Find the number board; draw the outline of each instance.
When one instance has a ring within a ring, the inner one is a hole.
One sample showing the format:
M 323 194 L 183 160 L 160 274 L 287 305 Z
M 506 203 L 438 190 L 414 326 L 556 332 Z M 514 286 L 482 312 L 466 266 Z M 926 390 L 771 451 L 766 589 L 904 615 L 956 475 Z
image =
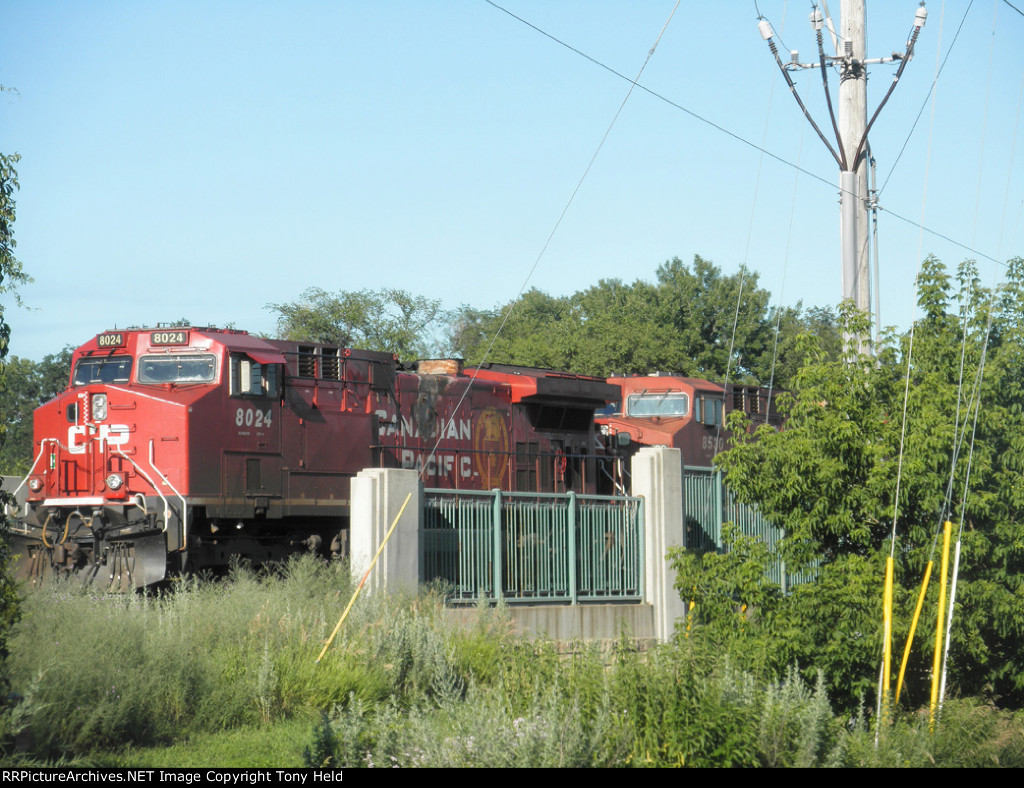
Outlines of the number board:
M 115 332 L 113 333 L 105 333 L 97 336 L 97 346 L 100 348 L 112 348 L 123 347 L 126 343 L 124 332 Z
M 150 337 L 151 345 L 157 346 L 160 345 L 187 345 L 189 342 L 189 332 L 184 330 L 170 330 L 164 331 L 151 332 Z

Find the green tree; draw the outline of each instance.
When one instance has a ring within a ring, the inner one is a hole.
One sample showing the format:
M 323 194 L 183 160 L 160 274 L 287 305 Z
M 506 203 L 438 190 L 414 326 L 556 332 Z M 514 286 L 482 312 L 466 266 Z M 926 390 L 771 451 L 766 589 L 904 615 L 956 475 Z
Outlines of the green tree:
M 645 374 L 655 371 L 670 371 L 691 372 L 675 352 L 674 328 L 669 321 L 661 319 L 658 307 L 660 295 L 658 287 L 640 280 L 628 285 L 618 280 L 601 280 L 597 285 L 577 293 L 573 298 L 580 324 L 577 332 L 577 370 L 604 377 L 617 373 L 626 374 Z
M 297 301 L 267 304 L 267 308 L 277 313 L 278 335 L 284 339 L 332 344 L 347 347 L 394 352 L 405 360 L 433 355 L 439 346 L 435 336 L 446 325 L 447 315 L 441 310 L 440 301 L 412 295 L 403 290 L 387 288 L 376 291 L 367 290 L 330 292 L 319 288 L 308 288 Z
M 15 254 L 14 224 L 16 217 L 16 204 L 14 193 L 20 188 L 15 166 L 21 158 L 16 154 L 8 155 L 0 153 L 0 294 L 15 292 L 18 285 L 29 280 Z M 0 543 L 0 697 L 6 697 L 7 676 L 2 664 L 7 654 L 7 642 L 10 630 L 19 617 L 19 605 L 17 593 L 9 572 L 10 552 L 7 542 L 4 538 Z M 0 375 L 2 375 L 9 346 L 10 328 L 5 319 L 4 306 L 0 302 Z M 7 528 L 7 505 L 10 501 L 10 495 L 0 490 L 0 525 Z M 0 446 L 4 441 L 6 428 L 0 422 Z M 7 420 L 8 414 L 4 412 L 3 417 Z
M 801 304 L 790 308 L 768 308 L 770 293 L 758 287 L 756 273 L 724 275 L 718 267 L 696 255 L 691 267 L 675 257 L 659 267 L 654 283 L 638 280 L 630 285 L 617 279 L 606 280 L 570 296 L 554 297 L 534 289 L 496 311 L 478 311 L 466 306 L 456 314 L 451 326 L 452 346 L 469 361 L 478 363 L 490 347 L 489 361 L 540 366 L 605 377 L 614 373 L 639 374 L 662 371 L 722 381 L 728 373 L 732 381 L 770 383 L 785 388 L 794 371 L 791 357 L 799 334 L 812 330 L 822 338 L 825 353 L 835 353 L 839 346 L 838 331 L 830 309 L 803 311 Z
M 745 502 L 755 504 L 787 534 L 779 548 L 794 568 L 811 558 L 821 561 L 819 580 L 791 596 L 787 637 L 780 636 L 779 652 L 810 666 L 820 654 L 833 654 L 833 687 L 857 672 L 870 685 L 877 674 L 880 619 L 842 609 L 853 602 L 843 589 L 862 587 L 866 571 L 878 572 L 876 598 L 862 599 L 861 610 L 877 608 L 883 563 L 895 522 L 898 598 L 912 601 L 927 561 L 934 556 L 935 534 L 943 519 L 965 524 L 950 674 L 958 690 L 968 693 L 992 692 L 1017 707 L 1024 701 L 1024 411 L 1024 262 L 1012 261 L 1005 286 L 995 295 L 980 286 L 973 262 L 962 264 L 953 280 L 937 258 L 926 259 L 918 283 L 920 316 L 911 334 L 886 336 L 875 357 L 850 355 L 845 361 L 830 360 L 812 335 L 801 340 L 803 359 L 788 396 L 779 399 L 787 414 L 786 428 L 778 432 L 762 427 L 748 436 L 742 414 L 732 413 L 734 447 L 718 457 L 728 485 Z M 860 315 L 847 311 L 840 316 L 845 329 L 855 334 L 868 328 Z M 833 626 L 827 630 L 810 620 L 831 609 Z M 840 667 L 836 654 L 860 654 Z M 937 604 L 934 586 L 928 604 Z M 917 673 L 927 670 L 922 657 Z
M 479 311 L 465 306 L 456 313 L 450 329 L 452 336 L 451 343 L 456 353 L 471 363 L 481 363 L 488 350 L 486 361 L 557 369 L 567 371 L 576 371 L 576 350 L 579 321 L 571 299 L 566 297 L 554 297 L 532 288 L 514 302 L 494 311 Z
M 7 432 L 4 441 L 0 446 L 0 472 L 9 475 L 21 476 L 27 473 L 32 460 L 33 422 L 33 412 L 38 407 L 51 399 L 65 389 L 69 379 L 72 348 L 68 347 L 59 353 L 46 355 L 40 363 L 13 356 L 0 371 L 0 413 L 4 414 Z

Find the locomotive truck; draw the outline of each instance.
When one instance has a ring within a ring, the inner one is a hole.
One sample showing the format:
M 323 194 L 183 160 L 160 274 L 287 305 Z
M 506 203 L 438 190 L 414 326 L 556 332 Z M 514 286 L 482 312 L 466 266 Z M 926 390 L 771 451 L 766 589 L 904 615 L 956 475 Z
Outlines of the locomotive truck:
M 223 567 L 236 555 L 262 563 L 301 549 L 337 554 L 346 553 L 350 478 L 368 467 L 415 468 L 429 487 L 526 491 L 610 492 L 611 485 L 593 414 L 619 397 L 618 389 L 602 379 L 522 367 L 491 365 L 470 369 L 453 360 L 401 364 L 393 354 L 317 344 L 264 339 L 242 331 L 197 327 L 106 330 L 74 351 L 68 388 L 34 413 L 34 456 L 11 533 L 23 577 L 71 571 L 119 589 L 154 585 L 173 573 Z

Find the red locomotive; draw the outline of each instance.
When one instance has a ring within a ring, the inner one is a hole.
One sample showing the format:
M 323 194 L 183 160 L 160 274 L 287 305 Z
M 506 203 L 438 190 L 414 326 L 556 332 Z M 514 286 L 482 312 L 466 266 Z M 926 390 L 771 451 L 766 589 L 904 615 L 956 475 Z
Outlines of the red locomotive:
M 605 491 L 593 412 L 618 398 L 618 389 L 599 379 L 498 364 L 465 371 L 457 361 L 423 362 L 405 367 L 392 354 L 259 338 L 239 331 L 192 327 L 108 330 L 74 351 L 69 388 L 35 412 L 34 461 L 25 482 L 28 494 L 11 535 L 23 556 L 19 572 L 33 576 L 50 570 L 75 571 L 122 588 L 150 586 L 172 573 L 226 565 L 234 555 L 262 562 L 301 548 L 345 552 L 350 478 L 368 466 L 417 468 L 428 487 L 544 491 Z
M 710 467 L 716 454 L 724 450 L 730 433 L 724 427 L 724 416 L 736 409 L 746 411 L 754 425 L 766 422 L 778 428 L 782 424 L 769 389 L 762 387 L 730 384 L 726 387 L 701 379 L 657 374 L 645 376 L 613 377 L 608 379 L 620 392 L 617 402 L 597 419 L 602 432 L 627 456 L 639 446 L 665 446 L 681 449 L 684 465 Z

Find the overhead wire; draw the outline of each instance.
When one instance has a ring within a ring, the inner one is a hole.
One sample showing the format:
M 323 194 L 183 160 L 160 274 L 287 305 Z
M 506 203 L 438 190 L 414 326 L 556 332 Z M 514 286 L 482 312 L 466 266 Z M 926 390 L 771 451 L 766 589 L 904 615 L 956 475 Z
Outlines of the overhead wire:
M 949 477 L 929 552 L 928 565 L 921 593 L 923 597 L 938 545 L 938 538 L 952 514 L 955 476 L 969 422 L 973 420 L 963 492 L 960 502 L 960 519 L 954 560 L 952 585 L 948 592 L 948 608 L 944 615 L 940 604 L 940 619 L 937 623 L 935 658 L 933 666 L 932 725 L 941 710 L 944 699 L 950 641 L 962 541 L 981 394 L 981 390 L 995 310 L 995 300 L 999 290 L 994 287 L 989 298 L 986 329 L 982 339 L 980 357 L 966 405 L 964 419 L 961 426 L 960 413 L 964 398 L 964 374 L 966 363 L 968 332 L 971 313 L 970 291 L 963 292 L 964 301 L 962 307 L 963 332 L 957 389 L 957 407 L 955 415 Z M 901 469 L 906 427 L 906 413 L 916 320 L 912 320 L 908 357 L 900 454 Z M 895 544 L 899 499 L 900 472 L 898 471 L 896 497 L 894 501 L 894 520 L 890 546 L 891 556 Z M 941 603 L 946 603 L 945 570 L 946 553 L 944 546 L 943 569 L 943 583 L 940 589 Z M 900 678 L 901 682 L 913 635 L 912 628 L 906 647 Z M 930 155 L 935 103 L 933 98 L 928 160 Z M 927 200 L 927 168 L 923 203 Z M 984 141 L 979 154 L 980 161 L 984 160 Z
M 963 379 L 966 357 L 968 329 L 968 303 L 962 305 L 963 319 L 961 353 L 959 371 L 957 403 L 954 424 L 953 448 L 950 466 L 950 475 L 943 504 L 939 513 L 937 529 L 941 527 L 951 510 L 955 471 L 959 457 L 960 443 L 964 437 L 960 430 L 960 412 L 963 396 Z M 992 36 L 990 46 L 985 104 L 979 150 L 978 177 L 972 233 L 972 244 L 976 241 L 978 219 L 980 204 L 985 142 L 991 82 L 992 56 L 994 51 L 996 12 L 998 8 L 998 0 L 994 0 L 993 9 Z M 962 430 L 966 432 L 967 425 L 966 420 Z M 968 419 L 971 411 L 968 407 L 967 415 Z
M 793 172 L 793 198 L 790 202 L 790 226 L 785 237 L 785 253 L 782 257 L 782 286 L 777 297 L 780 303 L 785 292 L 785 277 L 790 265 L 790 253 L 793 248 L 793 226 L 797 217 L 797 188 L 800 184 L 800 172 Z M 772 343 L 771 356 L 771 373 L 768 378 L 768 400 L 765 406 L 765 425 L 771 414 L 771 402 L 775 389 L 775 364 L 778 359 L 778 336 L 782 321 L 782 307 L 778 306 L 775 312 L 775 337 Z M 800 160 L 804 153 L 804 137 L 807 132 L 807 127 L 801 124 L 800 131 L 800 145 L 797 151 L 797 159 Z
M 483 1 L 557 44 L 576 54 L 609 73 L 629 83 L 637 89 L 725 135 L 745 146 L 762 153 L 767 157 L 806 176 L 832 189 L 836 188 L 835 182 L 751 141 L 680 103 L 632 79 L 594 57 L 551 34 L 492 0 Z M 964 243 L 955 240 L 941 232 L 880 205 L 879 210 L 934 237 L 948 242 L 974 255 L 1001 265 L 1005 264 L 993 257 Z M 927 106 L 941 72 L 941 67 L 934 79 L 919 113 L 897 159 L 903 155 L 922 113 Z M 954 42 L 959 35 L 974 0 L 970 2 L 958 29 Z M 878 193 L 881 194 L 892 175 L 896 165 L 894 164 Z M 943 61 L 943 69 L 953 48 L 952 43 Z M 1024 212 L 1024 201 L 1021 208 Z
M 943 622 L 940 604 L 940 619 L 937 624 L 931 707 L 932 725 L 941 712 L 944 701 L 948 671 L 948 659 L 960 564 L 963 531 L 966 515 L 983 379 L 999 289 L 993 288 L 988 299 L 986 325 L 981 344 L 980 357 L 967 403 L 962 426 L 960 420 L 960 409 L 964 399 L 964 380 L 969 322 L 972 310 L 971 283 L 966 281 L 961 291 L 963 300 L 962 305 L 963 332 L 953 442 L 950 464 L 950 474 L 932 541 L 922 596 L 938 545 L 938 537 L 952 516 L 955 475 L 969 424 L 971 424 L 971 435 L 967 458 L 967 465 L 959 507 L 960 511 L 952 573 L 952 582 L 948 592 L 948 605 Z M 981 191 L 981 178 L 991 83 L 991 71 L 998 5 L 998 0 L 993 5 L 992 39 L 990 50 L 982 139 L 979 151 L 979 177 L 976 198 L 972 244 L 975 243 Z M 1001 256 L 1006 207 L 1009 201 L 1009 185 L 1017 132 L 1015 127 L 1008 174 L 997 253 Z M 945 584 L 939 591 L 943 596 L 939 603 L 946 603 Z M 1017 116 L 1019 122 L 1021 100 L 1019 96 Z M 992 261 L 1006 266 L 1000 259 Z M 911 646 L 908 638 L 907 653 Z M 946 559 L 944 546 L 944 569 Z
M 828 113 L 830 118 L 841 158 L 840 165 L 841 170 L 845 171 L 852 165 L 855 170 L 857 166 L 856 157 L 852 163 L 847 160 L 846 147 L 843 142 L 842 136 L 839 129 L 831 98 L 831 93 L 828 82 L 828 69 L 826 65 L 826 57 L 824 53 L 823 36 L 822 31 L 819 27 L 816 31 L 816 40 L 819 56 L 819 64 Z
M 971 245 L 976 243 L 978 219 L 980 206 L 984 158 L 984 152 L 987 130 L 992 77 L 992 69 L 995 39 L 998 4 L 998 0 L 994 0 L 993 5 L 992 34 L 991 33 L 983 117 L 979 154 L 978 176 Z
M 942 657 L 941 677 L 938 695 L 938 711 L 940 714 L 944 703 L 948 673 L 948 661 L 951 639 L 952 623 L 957 594 L 963 532 L 965 523 L 977 428 L 981 399 L 981 387 L 995 312 L 995 303 L 999 288 L 993 288 L 989 300 L 985 334 L 972 398 L 974 414 L 965 476 L 960 506 L 960 512 L 954 556 L 945 638 Z M 1007 167 L 1007 181 L 1001 218 L 997 252 L 1001 257 L 1007 205 L 1009 201 L 1009 189 L 1014 160 L 1024 89 L 1023 77 L 1018 97 L 1018 104 L 1009 160 Z M 993 15 L 993 44 L 995 33 L 995 15 L 999 4 L 995 4 Z M 968 418 L 971 413 L 968 406 Z
M 1012 9 L 1022 16 L 1024 16 L 1024 11 L 1023 11 L 1008 0 L 1003 0 L 1004 3 Z
M 1003 209 L 1000 222 L 1000 227 L 997 250 L 1001 253 L 1003 246 L 1003 239 L 1005 228 L 1007 206 L 1009 203 L 1009 194 L 1014 162 L 1016 145 L 1019 131 L 1021 114 L 1022 103 L 1024 103 L 1024 75 L 1022 75 L 1020 90 L 1018 96 L 1018 105 L 1015 118 L 1014 133 L 1013 131 L 1010 155 L 1010 159 L 1006 169 L 1007 173 L 1007 180 L 1004 195 Z
M 547 32 L 491 0 L 483 0 L 489 4 L 561 46 L 571 51 L 619 78 L 631 83 L 638 89 L 741 143 L 789 167 L 799 167 L 783 157 L 750 141 L 736 133 L 656 91 L 643 85 L 581 50 Z M 804 168 L 797 168 L 804 174 L 833 188 L 833 182 Z
M 939 525 L 943 522 L 952 505 L 952 494 L 955 471 L 959 455 L 960 446 L 957 439 L 960 428 L 959 417 L 962 398 L 964 366 L 965 368 L 968 327 L 968 303 L 962 305 L 963 313 L 963 327 L 957 405 L 954 427 L 954 442 L 951 460 L 950 477 L 942 512 L 940 512 Z M 993 5 L 992 33 L 990 44 L 986 89 L 981 138 L 979 149 L 978 176 L 972 234 L 972 244 L 976 242 L 978 220 L 980 205 L 985 143 L 989 105 L 998 2 L 994 0 Z M 967 425 L 965 420 L 963 429 L 965 433 Z M 963 432 L 959 436 L 962 443 Z M 968 407 L 968 419 L 970 414 Z
M 890 542 L 890 557 L 894 557 L 895 553 L 896 530 L 899 511 L 899 495 L 901 487 L 903 460 L 907 422 L 907 410 L 909 398 L 909 389 L 912 365 L 916 323 L 917 295 L 915 289 L 908 345 L 903 408 L 896 488 L 893 504 L 894 511 Z M 924 182 L 922 197 L 922 223 L 927 200 L 928 180 L 930 168 L 931 146 L 934 129 L 935 105 L 934 91 L 930 93 L 932 97 L 932 109 L 926 158 Z M 941 41 L 945 3 L 943 2 L 940 14 L 938 50 L 941 46 Z M 918 250 L 917 258 L 920 262 L 923 243 L 923 233 L 919 233 Z M 921 265 L 919 261 L 915 282 L 920 278 Z M 938 58 L 935 66 L 938 68 Z
M 750 248 L 756 214 L 764 158 L 763 154 L 759 157 L 744 254 L 739 274 L 739 285 L 727 359 L 726 370 L 723 386 L 721 418 L 717 419 L 717 424 L 713 453 L 716 457 L 720 450 L 720 440 L 726 409 L 726 400 L 729 395 L 728 387 L 735 347 L 739 311 L 741 307 Z M 762 142 L 762 148 L 767 142 L 776 81 L 771 79 Z M 784 5 L 782 26 L 784 27 L 788 0 Z
M 905 445 L 906 441 L 908 404 L 916 324 L 917 301 L 915 288 L 915 296 L 911 311 L 911 325 L 909 333 L 904 394 L 901 425 L 895 494 L 893 500 L 893 519 L 890 537 L 889 556 L 887 562 L 887 589 L 892 565 L 894 561 Z M 922 196 L 922 213 L 921 226 L 923 226 L 925 207 L 927 203 L 928 182 L 935 117 L 935 90 L 930 92 L 932 106 L 925 165 L 925 172 Z M 944 17 L 945 2 L 943 1 L 940 12 L 939 30 L 936 53 L 936 70 L 938 70 Z M 887 684 L 888 675 L 883 674 L 878 686 L 879 724 L 881 723 L 881 709 L 884 693 L 883 687 Z M 919 281 L 921 269 L 921 251 L 923 244 L 923 231 L 919 231 L 918 248 L 918 265 L 915 282 Z M 883 651 L 883 665 L 887 662 L 889 634 L 888 628 L 885 634 L 887 644 Z M 876 728 L 876 747 L 878 743 L 878 728 Z
M 824 55 L 822 51 L 820 30 L 818 40 L 822 64 L 822 75 L 825 86 L 825 94 L 828 102 L 829 112 L 836 135 L 838 151 L 832 145 L 814 119 L 800 95 L 788 71 L 782 62 L 774 37 L 767 38 L 767 44 L 783 77 L 786 81 L 792 95 L 808 122 L 818 135 L 825 147 L 833 157 L 841 170 L 847 170 L 846 152 L 839 134 L 834 114 L 832 110 L 831 100 L 827 85 L 827 71 L 824 65 Z
M 930 235 L 943 240 L 967 252 L 1001 266 L 1008 267 L 1005 262 L 989 255 L 966 244 L 958 241 L 943 233 L 928 227 L 920 221 L 916 221 L 883 206 L 879 205 L 878 210 L 891 216 L 918 229 L 922 233 Z
M 974 416 L 967 467 L 960 510 L 960 518 L 954 555 L 953 576 L 949 596 L 948 614 L 942 660 L 941 677 L 938 698 L 938 710 L 940 714 L 944 702 L 948 663 L 948 656 L 951 639 L 952 622 L 955 604 L 959 573 L 963 530 L 966 517 L 967 501 L 972 467 L 978 416 L 980 410 L 981 386 L 994 314 L 994 303 L 997 289 L 993 289 L 990 301 L 985 338 L 982 347 L 982 353 L 976 380 L 976 394 L 974 404 Z
M 495 343 L 507 324 L 517 304 L 585 181 L 610 134 L 644 72 L 674 16 L 682 0 L 676 0 L 666 20 L 653 44 L 648 51 L 646 57 L 635 78 L 629 80 L 630 86 L 590 159 L 553 226 L 522 283 L 515 297 L 509 306 L 475 369 L 465 390 L 452 410 L 452 420 L 468 394 L 480 371 L 489 358 Z M 442 429 L 441 434 L 424 463 L 420 473 L 421 479 L 426 471 L 429 459 L 435 455 L 446 431 Z M 539 28 L 512 14 L 491 0 L 484 1 L 542 33 Z
M 928 104 L 940 76 L 955 46 L 967 17 L 975 0 L 971 0 L 962 18 L 959 26 L 941 65 L 938 69 L 916 117 L 906 138 L 882 186 L 878 191 L 880 195 L 885 189 L 904 153 L 923 113 Z

